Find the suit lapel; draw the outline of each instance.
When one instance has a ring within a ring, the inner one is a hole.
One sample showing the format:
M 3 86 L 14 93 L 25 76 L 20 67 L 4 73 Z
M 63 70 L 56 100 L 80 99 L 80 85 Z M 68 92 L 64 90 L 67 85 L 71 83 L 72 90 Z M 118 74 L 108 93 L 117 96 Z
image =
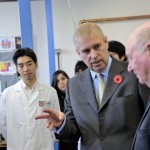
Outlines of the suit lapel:
M 86 97 L 86 98 L 90 104 L 91 106 L 94 110 L 95 111 L 98 113 L 98 107 L 96 98 L 94 89 L 91 75 L 89 69 L 85 70 L 87 71 L 84 71 L 80 77 L 80 82 L 79 82 L 81 90 L 82 90 Z
M 121 83 L 119 84 L 118 84 L 114 82 L 114 78 L 116 75 L 120 75 L 125 69 L 121 64 L 122 63 L 118 63 L 118 61 L 112 58 L 112 63 L 110 67 L 110 70 L 109 71 L 107 80 L 103 96 L 102 101 L 100 107 L 100 109 L 109 101 L 113 94 L 117 89 Z M 124 77 L 122 76 L 121 76 L 122 78 Z

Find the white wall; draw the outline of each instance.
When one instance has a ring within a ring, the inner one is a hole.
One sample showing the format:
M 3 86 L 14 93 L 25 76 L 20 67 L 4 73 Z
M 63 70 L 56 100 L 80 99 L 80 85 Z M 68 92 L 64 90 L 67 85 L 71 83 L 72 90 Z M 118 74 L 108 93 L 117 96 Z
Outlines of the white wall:
M 33 48 L 35 51 L 37 55 L 38 61 L 38 68 L 39 78 L 44 82 L 49 84 L 50 83 L 49 74 L 49 70 L 48 53 L 47 35 L 46 24 L 45 6 L 45 4 L 44 0 L 40 0 L 42 1 L 31 1 L 31 17 L 32 23 L 33 41 Z
M 70 0 L 72 13 L 76 27 L 78 25 L 80 20 L 87 19 L 109 18 L 118 17 L 133 16 L 142 15 L 146 15 L 150 14 L 150 0 L 119 0 L 107 0 L 103 1 L 97 0 Z M 73 71 L 75 63 L 78 58 L 76 53 L 74 53 L 74 48 L 72 40 L 72 36 L 75 28 L 70 14 L 68 5 L 67 0 L 53 0 L 54 31 L 55 47 L 57 48 L 61 48 L 63 52 L 62 56 L 62 68 L 71 76 L 73 76 Z M 150 19 L 141 19 L 137 20 L 122 21 L 114 22 L 110 22 L 98 23 L 101 27 L 108 38 L 108 40 L 118 40 L 123 43 L 126 44 L 127 39 L 132 30 L 144 22 L 149 21 Z
M 72 8 L 72 13 L 76 27 L 81 19 L 87 19 L 108 18 L 115 17 L 133 16 L 142 15 L 146 15 L 150 14 L 150 0 L 118 0 L 107 0 L 103 1 L 97 0 L 70 0 Z M 79 60 L 79 56 L 76 54 L 72 40 L 73 33 L 75 29 L 69 9 L 67 0 L 53 0 L 53 12 L 54 40 L 54 44 L 56 49 L 61 49 L 62 51 L 60 55 L 61 69 L 65 70 L 71 78 L 74 74 L 74 66 L 77 60 Z M 36 52 L 38 57 L 39 67 L 39 78 L 46 83 L 49 83 L 49 74 L 47 44 L 47 39 L 45 17 L 45 4 L 44 0 L 38 1 L 31 1 L 31 12 L 33 32 L 33 37 L 34 45 L 33 47 Z M 0 36 L 16 36 L 20 35 L 19 21 L 18 12 L 18 6 L 17 2 L 4 2 L 0 4 L 0 16 L 1 20 L 0 27 Z M 140 19 L 138 20 L 132 20 L 124 21 L 110 22 L 98 23 L 104 31 L 107 36 L 109 40 L 118 40 L 125 44 L 129 35 L 134 28 L 145 22 L 150 20 L 150 19 Z
M 19 22 L 18 7 L 16 2 L 1 2 L 0 5 L 0 36 L 20 36 L 20 29 Z

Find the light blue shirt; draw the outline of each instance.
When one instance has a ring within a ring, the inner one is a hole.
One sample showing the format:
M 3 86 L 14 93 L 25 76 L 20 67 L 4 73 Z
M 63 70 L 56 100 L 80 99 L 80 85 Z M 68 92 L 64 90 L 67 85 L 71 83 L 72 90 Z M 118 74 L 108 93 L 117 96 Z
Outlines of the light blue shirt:
M 104 68 L 106 69 L 101 72 L 100 73 L 100 74 L 104 81 L 105 86 L 107 81 L 109 71 L 110 69 L 111 64 L 112 60 L 113 59 L 109 56 L 108 64 L 106 68 Z M 96 74 L 98 73 L 96 72 L 95 72 L 91 70 L 90 71 L 93 81 L 94 88 L 95 92 L 96 98 L 98 98 L 98 87 L 99 89 L 98 83 L 98 79 Z

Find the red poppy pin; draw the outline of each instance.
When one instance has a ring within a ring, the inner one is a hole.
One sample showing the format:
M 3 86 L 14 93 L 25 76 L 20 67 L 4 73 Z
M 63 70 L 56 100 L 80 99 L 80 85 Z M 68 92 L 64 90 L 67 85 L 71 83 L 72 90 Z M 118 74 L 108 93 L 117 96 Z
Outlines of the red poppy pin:
M 116 75 L 113 80 L 115 82 L 113 83 L 120 84 L 121 83 L 123 79 L 121 75 Z

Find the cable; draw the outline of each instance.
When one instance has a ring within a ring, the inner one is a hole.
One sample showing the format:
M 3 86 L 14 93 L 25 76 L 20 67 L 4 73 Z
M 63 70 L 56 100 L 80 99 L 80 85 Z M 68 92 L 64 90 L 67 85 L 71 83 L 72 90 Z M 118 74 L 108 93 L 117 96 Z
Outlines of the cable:
M 68 0 L 69 11 L 73 22 L 74 27 L 76 30 L 76 27 L 73 15 L 72 14 L 72 10 L 70 0 Z

